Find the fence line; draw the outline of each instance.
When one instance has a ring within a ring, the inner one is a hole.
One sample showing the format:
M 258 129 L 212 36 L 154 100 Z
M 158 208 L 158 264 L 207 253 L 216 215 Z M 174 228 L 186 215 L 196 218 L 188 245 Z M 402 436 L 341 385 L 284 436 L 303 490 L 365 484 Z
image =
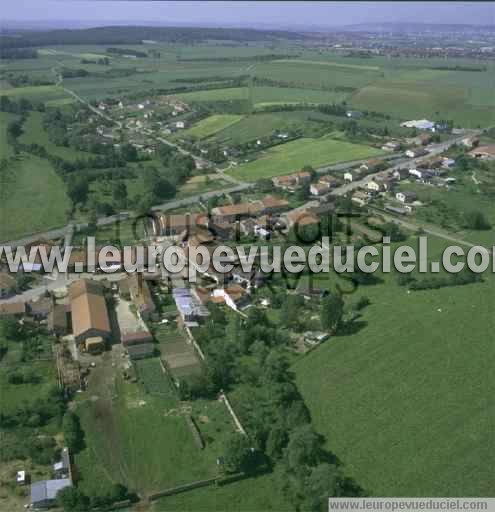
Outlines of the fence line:
M 247 435 L 247 434 L 241 423 L 234 410 L 227 396 L 224 392 L 222 392 L 219 397 L 220 400 L 224 402 L 229 412 L 233 419 L 237 429 L 242 435 Z
M 203 361 L 206 361 L 206 358 L 199 345 L 192 334 L 192 333 L 189 328 L 190 327 L 184 326 L 189 342 L 193 344 L 194 347 Z

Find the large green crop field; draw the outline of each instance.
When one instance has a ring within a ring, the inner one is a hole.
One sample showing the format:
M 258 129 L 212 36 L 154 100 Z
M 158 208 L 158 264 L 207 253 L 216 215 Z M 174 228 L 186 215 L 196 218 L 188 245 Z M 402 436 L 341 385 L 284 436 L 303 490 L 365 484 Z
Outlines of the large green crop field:
M 0 190 L 0 217 L 9 221 L 0 223 L 0 240 L 5 240 L 29 233 L 43 231 L 66 224 L 69 201 L 65 193 L 65 187 L 61 179 L 48 161 L 32 156 L 22 156 L 19 161 L 12 164 L 8 169 L 6 176 L 2 177 L 2 186 Z
M 241 120 L 243 116 L 237 115 L 212 115 L 207 118 L 202 120 L 190 129 L 186 131 L 186 134 L 200 138 L 206 138 L 218 132 L 229 128 Z
M 495 104 L 490 92 L 478 86 L 466 87 L 459 85 L 444 84 L 433 81 L 388 81 L 384 80 L 364 87 L 354 94 L 350 101 L 354 108 L 385 112 L 400 119 L 411 118 L 418 119 L 422 118 L 451 119 L 458 125 L 468 127 L 488 126 L 495 123 Z M 483 101 L 487 102 L 483 106 L 479 105 Z
M 371 301 L 353 331 L 333 338 L 298 362 L 295 368 L 300 389 L 311 412 L 315 427 L 326 436 L 328 446 L 344 464 L 347 473 L 354 477 L 370 494 L 377 496 L 492 496 L 495 491 L 492 462 L 495 455 L 495 442 L 491 433 L 495 408 L 492 398 L 495 388 L 492 368 L 495 363 L 493 344 L 495 285 L 494 276 L 486 275 L 483 283 L 408 293 L 407 288 L 398 286 L 396 275 L 388 275 L 382 284 L 360 288 L 349 301 L 366 295 Z M 438 254 L 445 243 L 429 237 L 429 245 L 434 245 L 432 253 Z
M 34 101 L 43 102 L 67 98 L 70 96 L 62 88 L 54 85 L 41 85 L 39 86 L 31 86 L 12 88 L 8 88 L 0 89 L 0 96 L 8 96 L 13 100 L 17 100 L 23 98 Z
M 326 91 L 297 88 L 274 87 L 260 86 L 258 87 L 253 87 L 251 93 L 249 88 L 245 87 L 218 89 L 208 90 L 179 94 L 178 96 L 185 101 L 197 102 L 239 100 L 247 100 L 252 99 L 254 106 L 262 108 L 266 106 L 280 104 L 317 103 L 336 103 L 341 101 L 347 97 L 347 94 L 330 91 Z
M 305 138 L 277 146 L 268 150 L 257 160 L 239 166 L 229 171 L 234 177 L 253 181 L 259 179 L 296 172 L 305 165 L 316 167 L 347 161 L 363 159 L 381 154 L 380 150 L 367 146 L 336 140 L 329 137 L 324 137 L 317 139 Z

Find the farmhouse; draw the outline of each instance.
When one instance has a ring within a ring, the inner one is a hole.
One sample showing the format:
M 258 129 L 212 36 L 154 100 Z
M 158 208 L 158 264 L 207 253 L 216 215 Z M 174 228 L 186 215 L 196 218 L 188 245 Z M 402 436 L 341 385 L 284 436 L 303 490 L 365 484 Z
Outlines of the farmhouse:
M 330 189 L 330 184 L 326 183 L 321 183 L 311 184 L 310 189 L 310 194 L 316 196 L 320 196 L 326 194 Z
M 382 146 L 381 149 L 385 151 L 391 151 L 389 152 L 397 151 L 401 149 L 401 146 L 400 142 L 394 141 L 389 141 Z
M 477 137 L 467 137 L 463 139 L 462 140 L 461 142 L 465 147 L 470 148 L 476 147 L 479 143 L 479 138 Z
M 414 202 L 417 198 L 417 195 L 413 192 L 405 191 L 401 191 L 403 192 L 398 192 L 396 195 L 396 199 L 401 202 L 404 203 L 410 203 Z
M 46 296 L 44 296 L 34 300 L 28 302 L 27 307 L 30 317 L 38 321 L 46 319 L 53 308 L 53 302 L 51 298 Z
M 106 303 L 102 288 L 100 284 L 86 279 L 82 279 L 71 284 L 69 290 L 69 294 L 71 306 L 73 334 L 78 343 L 84 343 L 87 338 L 100 337 L 107 340 L 111 334 L 111 330 Z
M 56 498 L 59 491 L 73 485 L 69 478 L 64 478 L 62 479 L 44 480 L 36 482 L 31 485 L 31 493 L 30 504 L 32 508 L 37 509 L 49 508 L 56 505 Z
M 8 303 L 0 303 L 0 316 L 13 317 L 23 317 L 26 313 L 26 306 L 25 302 L 12 302 Z
M 247 292 L 243 287 L 238 284 L 233 284 L 225 288 L 215 289 L 212 295 L 215 298 L 220 298 L 224 301 L 227 306 L 236 311 L 241 308 L 246 306 L 249 302 L 249 296 Z
M 382 183 L 378 183 L 380 182 L 373 180 L 371 180 L 367 182 L 366 187 L 369 190 L 376 193 L 384 191 L 385 189 Z
M 143 319 L 147 319 L 155 312 L 156 308 L 152 298 L 148 283 L 144 279 L 142 273 L 137 273 L 135 272 L 127 276 L 127 284 L 130 295 L 140 315 Z
M 286 189 L 291 189 L 302 186 L 309 183 L 311 180 L 311 174 L 306 171 L 302 171 L 289 175 L 279 176 L 272 178 L 272 182 L 274 186 L 279 188 Z
M 329 184 L 331 188 L 338 186 L 339 182 L 339 180 L 333 176 L 331 175 L 327 175 L 320 177 L 319 182 L 320 183 L 325 183 Z
M 154 225 L 154 230 L 156 235 L 169 236 L 174 236 L 182 234 L 192 227 L 200 225 L 205 225 L 207 221 L 207 216 L 204 214 L 192 214 L 188 213 L 186 214 L 182 214 L 160 215 Z
M 258 215 L 263 211 L 263 203 L 260 201 L 255 201 L 251 203 L 243 203 L 225 206 L 217 207 L 212 209 L 212 214 L 215 220 L 231 222 L 239 218 Z
M 351 170 L 344 173 L 344 180 L 349 182 L 353 182 L 354 181 L 360 177 L 360 172 L 356 170 Z
M 415 128 L 421 130 L 428 130 L 435 131 L 435 123 L 431 121 L 424 119 L 420 120 L 414 120 L 408 121 L 401 123 L 401 127 L 411 128 Z
M 428 144 L 432 141 L 432 137 L 431 134 L 425 133 L 423 133 L 419 135 L 418 140 L 419 144 L 424 146 Z
M 289 227 L 293 227 L 295 225 L 302 227 L 310 225 L 319 224 L 319 218 L 313 213 L 308 210 L 295 210 L 297 211 L 292 211 L 288 213 L 287 218 Z
M 446 168 L 450 168 L 454 166 L 456 162 L 455 161 L 454 159 L 446 157 L 443 157 L 441 163 L 442 167 Z
M 67 306 L 64 304 L 55 304 L 48 316 L 48 328 L 51 333 L 58 336 L 62 336 L 67 334 L 68 330 L 68 317 Z
M 352 195 L 351 200 L 352 201 L 360 206 L 363 206 L 367 204 L 369 200 L 368 194 L 367 194 L 363 191 L 357 191 Z
M 5 272 L 0 272 L 0 298 L 3 298 L 9 295 L 14 291 L 16 283 L 15 279 L 12 276 Z
M 405 155 L 410 158 L 417 158 L 425 155 L 429 153 L 425 150 L 426 149 L 420 148 L 416 149 L 410 149 L 405 152 Z
M 480 146 L 470 151 L 469 154 L 470 156 L 484 160 L 491 160 L 495 159 L 495 143 L 490 145 Z
M 274 196 L 270 195 L 261 200 L 263 209 L 262 212 L 263 214 L 272 213 L 277 213 L 286 209 L 289 205 L 288 201 Z
M 431 179 L 435 174 L 435 172 L 430 169 L 413 168 L 409 170 L 409 174 L 420 180 L 424 180 Z

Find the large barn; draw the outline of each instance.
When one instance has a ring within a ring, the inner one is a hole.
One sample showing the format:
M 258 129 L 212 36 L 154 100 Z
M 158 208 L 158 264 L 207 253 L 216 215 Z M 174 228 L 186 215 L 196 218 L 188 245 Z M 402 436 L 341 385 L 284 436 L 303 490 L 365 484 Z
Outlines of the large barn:
M 87 338 L 100 337 L 107 340 L 111 335 L 111 328 L 105 299 L 102 286 L 98 282 L 83 279 L 70 284 L 69 293 L 71 306 L 73 334 L 78 344 L 85 342 Z

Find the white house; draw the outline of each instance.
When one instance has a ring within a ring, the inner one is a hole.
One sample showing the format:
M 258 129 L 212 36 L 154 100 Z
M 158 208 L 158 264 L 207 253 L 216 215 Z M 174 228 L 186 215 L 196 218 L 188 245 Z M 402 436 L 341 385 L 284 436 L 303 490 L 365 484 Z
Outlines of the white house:
M 410 203 L 415 201 L 417 197 L 417 196 L 414 192 L 404 191 L 402 192 L 398 192 L 396 195 L 396 199 L 401 202 L 404 203 Z
M 351 170 L 344 173 L 344 180 L 350 182 L 351 182 L 358 178 L 360 173 L 355 170 Z
M 374 192 L 381 192 L 383 189 L 383 185 L 373 180 L 370 181 L 368 181 L 366 185 L 367 189 Z
M 409 169 L 409 174 L 416 177 L 416 178 L 421 179 L 423 175 L 424 171 L 419 169 L 413 168 L 415 169 Z
M 175 123 L 175 127 L 178 129 L 184 129 L 186 126 L 185 121 L 178 121 Z

